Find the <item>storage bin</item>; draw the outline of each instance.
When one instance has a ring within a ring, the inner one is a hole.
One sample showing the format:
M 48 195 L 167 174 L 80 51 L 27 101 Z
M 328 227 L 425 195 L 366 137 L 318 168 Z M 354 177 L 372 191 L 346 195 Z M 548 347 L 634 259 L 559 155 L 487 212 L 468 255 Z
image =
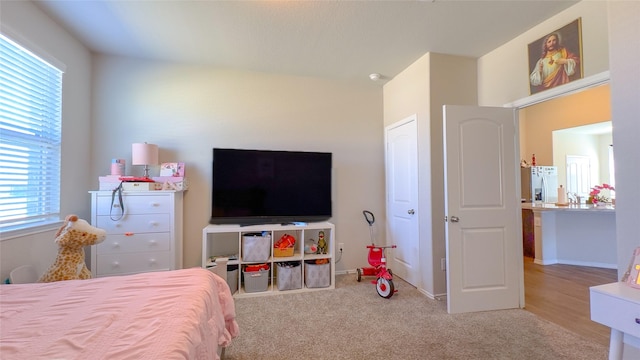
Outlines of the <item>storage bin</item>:
M 242 242 L 242 260 L 246 262 L 251 262 L 255 261 L 259 262 L 263 262 L 269 259 L 271 252 L 271 235 L 260 233 L 248 233 L 243 235 Z
M 323 264 L 319 264 L 305 262 L 305 274 L 304 276 L 305 280 L 305 284 L 307 288 L 315 288 L 330 287 L 330 273 L 331 272 L 330 263 Z
M 277 263 L 277 286 L 279 291 L 298 289 L 302 288 L 302 269 L 301 265 L 298 261 L 296 264 L 282 263 Z
M 244 288 L 245 292 L 249 293 L 256 292 L 262 292 L 267 291 L 268 287 L 269 279 L 269 270 L 262 270 L 258 271 L 252 272 L 243 271 Z
M 227 273 L 226 277 L 227 283 L 230 289 L 231 294 L 234 294 L 238 289 L 238 266 L 236 265 L 230 265 L 228 266 L 227 267 Z
M 278 248 L 274 248 L 274 257 L 288 257 L 293 256 L 294 252 L 294 247 L 287 247 L 289 248 L 284 248 L 282 249 Z
M 227 263 L 229 259 L 225 257 L 212 257 L 211 261 L 213 262 L 213 265 L 207 267 L 208 270 L 224 279 L 226 279 L 227 273 Z

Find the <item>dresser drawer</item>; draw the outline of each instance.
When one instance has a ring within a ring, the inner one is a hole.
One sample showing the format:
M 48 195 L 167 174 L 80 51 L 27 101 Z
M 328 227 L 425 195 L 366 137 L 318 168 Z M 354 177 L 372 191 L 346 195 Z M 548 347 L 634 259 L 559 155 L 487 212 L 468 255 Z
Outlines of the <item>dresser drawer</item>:
M 131 235 L 108 235 L 106 239 L 96 247 L 98 254 L 111 254 L 137 252 L 167 251 L 171 250 L 171 234 L 168 232 L 163 232 L 161 233 L 135 233 Z
M 142 272 L 167 270 L 171 270 L 172 258 L 172 252 L 168 251 L 156 251 L 158 252 L 135 253 L 108 254 L 104 255 L 98 254 L 97 259 L 97 276 L 113 275 L 118 274 L 126 274 Z
M 114 221 L 108 216 L 96 216 L 96 226 L 107 231 L 108 234 L 132 234 L 154 232 L 169 232 L 171 228 L 171 218 L 170 214 L 147 214 L 143 215 L 128 215 L 119 220 Z
M 123 199 L 125 214 L 140 214 L 163 213 L 171 213 L 173 210 L 173 203 L 170 196 L 162 195 L 125 195 Z M 112 205 L 112 198 L 110 194 L 109 196 L 97 196 L 96 205 L 96 215 L 108 215 L 112 214 L 114 218 L 120 217 L 121 211 L 120 204 L 117 195 L 113 201 L 113 212 L 110 212 Z
M 590 295 L 591 305 L 591 319 L 597 322 L 635 337 L 640 337 L 640 311 L 640 307 L 637 302 L 631 301 L 617 296 L 597 291 L 592 290 Z M 630 291 L 640 291 L 635 288 Z

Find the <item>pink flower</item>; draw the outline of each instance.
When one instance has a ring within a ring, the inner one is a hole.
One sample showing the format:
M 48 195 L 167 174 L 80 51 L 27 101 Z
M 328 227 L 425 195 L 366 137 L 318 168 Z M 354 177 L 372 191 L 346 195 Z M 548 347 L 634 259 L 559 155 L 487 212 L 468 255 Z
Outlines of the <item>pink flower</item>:
M 603 196 L 599 195 L 602 189 L 607 189 L 611 191 L 615 191 L 614 187 L 606 183 L 601 185 L 596 185 L 592 188 L 590 193 L 589 194 L 591 198 L 591 203 L 596 204 L 600 202 L 606 203 L 609 199 Z

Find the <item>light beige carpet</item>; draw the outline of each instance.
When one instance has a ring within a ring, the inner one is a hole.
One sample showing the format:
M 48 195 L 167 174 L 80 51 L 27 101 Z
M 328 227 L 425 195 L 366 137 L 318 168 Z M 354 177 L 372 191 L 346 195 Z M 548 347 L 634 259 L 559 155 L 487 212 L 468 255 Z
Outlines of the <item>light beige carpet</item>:
M 336 275 L 336 290 L 236 299 L 236 310 L 241 333 L 227 349 L 224 358 L 228 360 L 273 359 L 489 359 L 583 359 L 588 360 L 607 359 L 607 348 L 590 342 L 579 336 L 524 310 L 512 310 L 450 315 L 446 312 L 446 303 L 428 298 L 406 283 L 396 278 L 394 282 L 399 291 L 390 299 L 379 298 L 372 283 L 365 280 L 358 284 L 354 275 Z

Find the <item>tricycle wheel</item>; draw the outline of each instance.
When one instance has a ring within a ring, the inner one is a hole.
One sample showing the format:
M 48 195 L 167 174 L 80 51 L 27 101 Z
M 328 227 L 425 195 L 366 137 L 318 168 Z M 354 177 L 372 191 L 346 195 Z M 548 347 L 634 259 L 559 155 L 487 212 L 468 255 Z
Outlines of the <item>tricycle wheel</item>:
M 360 282 L 362 278 L 362 272 L 360 268 L 358 268 L 357 271 L 357 282 Z
M 392 297 L 395 291 L 393 281 L 380 277 L 377 281 L 376 285 L 376 289 L 379 295 L 380 296 L 388 299 Z

